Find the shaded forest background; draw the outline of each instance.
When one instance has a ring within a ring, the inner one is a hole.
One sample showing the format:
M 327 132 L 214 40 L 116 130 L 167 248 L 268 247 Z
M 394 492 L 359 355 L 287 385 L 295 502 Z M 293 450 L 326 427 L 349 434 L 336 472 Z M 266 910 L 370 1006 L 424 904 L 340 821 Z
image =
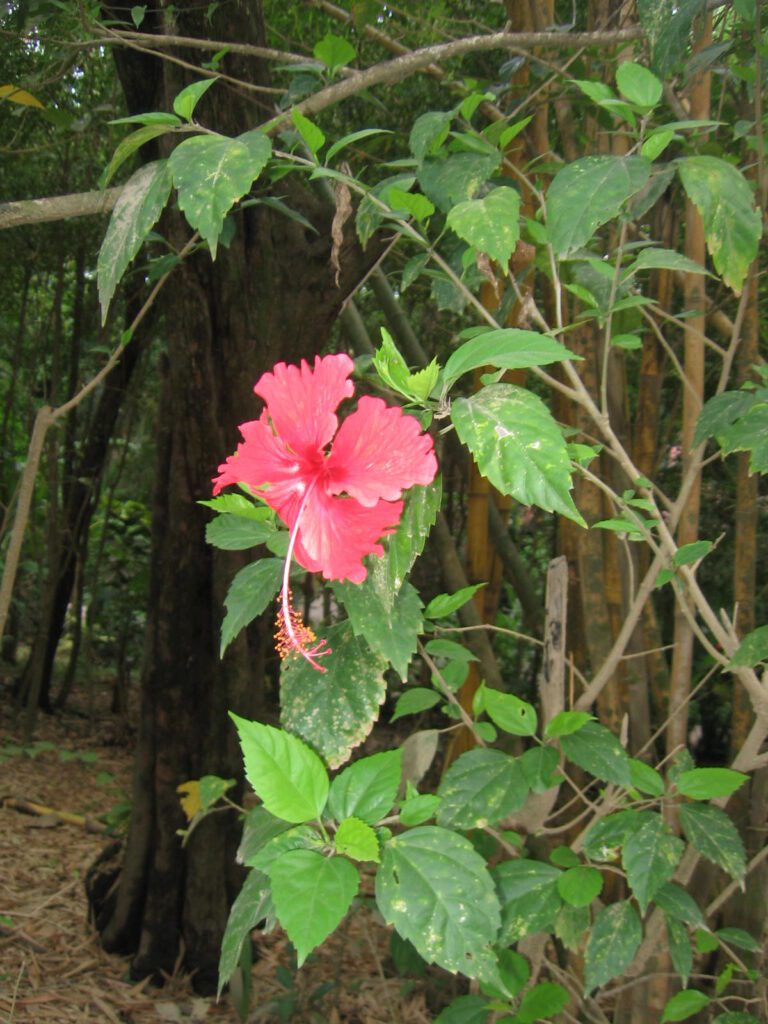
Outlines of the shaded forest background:
M 92 708 L 94 688 L 109 679 L 116 721 L 136 750 L 132 816 L 116 885 L 96 913 L 105 948 L 131 955 L 135 977 L 171 970 L 181 949 L 202 990 L 215 986 L 220 940 L 241 876 L 234 859 L 239 837 L 235 818 L 207 820 L 182 850 L 176 832 L 185 824 L 176 785 L 206 774 L 241 778 L 239 751 L 225 712 L 275 721 L 278 671 L 271 612 L 249 627 L 219 660 L 219 638 L 226 588 L 247 554 L 213 549 L 205 542 L 210 478 L 237 440 L 236 425 L 254 416 L 253 382 L 274 364 L 337 349 L 370 356 L 387 325 L 410 366 L 445 357 L 475 315 L 448 279 L 414 272 L 409 250 L 384 228 L 361 244 L 352 219 L 340 227 L 338 190 L 291 174 L 256 188 L 229 223 L 215 262 L 171 205 L 122 283 L 102 325 L 95 270 L 109 212 L 69 217 L 112 199 L 96 187 L 127 130 L 115 118 L 169 109 L 183 87 L 205 75 L 220 75 L 194 114 L 201 124 L 237 136 L 349 75 L 318 64 L 312 50 L 328 32 L 350 40 L 359 70 L 438 43 L 506 31 L 522 33 L 517 49 L 467 48 L 467 53 L 376 84 L 312 115 L 330 140 L 373 126 L 388 132 L 349 148 L 346 159 L 370 187 L 394 173 L 417 114 L 448 109 L 474 88 L 489 94 L 477 114 L 484 124 L 527 119 L 508 147 L 508 162 L 546 186 L 559 167 L 584 155 L 627 152 L 620 111 L 598 106 L 573 80 L 612 84 L 621 60 L 647 61 L 658 36 L 648 2 L 531 3 L 323 3 L 58 4 L 32 0 L 3 5 L 0 79 L 26 92 L 3 94 L 0 203 L 86 193 L 67 212 L 0 209 L 4 256 L 0 300 L 0 508 L 6 552 L 37 414 L 69 404 L 118 349 L 109 373 L 46 432 L 2 649 L 2 698 L 26 744 L 34 738 L 38 714 Z M 612 425 L 644 474 L 672 494 L 689 464 L 694 421 L 721 373 L 716 359 L 741 327 L 730 387 L 741 385 L 764 360 L 765 286 L 757 259 L 742 303 L 723 283 L 669 267 L 651 270 L 647 286 L 661 311 L 652 317 L 628 307 L 613 326 L 624 340 L 606 358 L 598 322 L 580 317 L 596 284 L 589 266 L 574 267 L 561 297 L 585 386 L 608 403 Z M 548 563 L 559 554 L 568 561 L 568 649 L 571 691 L 604 666 L 630 606 L 623 540 L 615 533 L 582 530 L 562 518 L 493 498 L 456 444 L 440 446 L 445 498 L 435 537 L 414 575 L 423 598 L 488 578 L 492 584 L 461 614 L 464 627 L 484 622 L 541 639 Z M 750 702 L 690 629 L 669 586 L 655 591 L 597 703 L 600 720 L 637 750 L 653 743 L 660 760 L 687 746 L 699 765 L 726 765 L 755 733 Z M 673 154 L 710 153 L 744 168 L 765 208 L 762 87 L 766 56 L 758 4 L 686 4 L 687 23 L 663 59 L 665 117 L 714 123 L 672 139 Z M 741 636 L 767 620 L 766 491 L 743 451 L 722 462 L 713 449 L 687 504 L 678 542 L 716 541 L 697 576 L 714 609 L 726 608 Z M 502 293 L 483 264 L 466 269 L 465 284 L 511 323 L 526 325 L 529 293 L 544 310 L 555 303 L 554 288 L 527 242 L 512 257 L 519 290 Z M 666 179 L 636 221 L 653 238 L 703 264 L 709 257 L 683 189 Z M 484 635 L 474 643 L 482 678 L 534 701 L 541 661 L 536 643 Z M 768 793 L 762 760 L 749 788 L 731 802 L 751 857 L 762 849 Z M 756 873 L 749 900 L 732 899 L 725 917 L 764 937 L 766 886 Z M 171 137 L 150 133 L 109 184 L 117 187 L 143 162 L 169 155 Z M 611 513 L 594 480 L 580 476 L 575 503 L 590 523 Z M 553 414 L 576 433 L 587 426 L 562 395 L 554 394 Z M 629 558 L 638 577 L 648 566 L 648 552 L 634 550 Z M 718 882 L 704 871 L 694 885 L 710 893 Z M 618 473 L 605 458 L 600 472 L 617 486 Z M 533 196 L 523 194 L 525 216 L 534 219 Z M 579 33 L 605 33 L 598 46 Z

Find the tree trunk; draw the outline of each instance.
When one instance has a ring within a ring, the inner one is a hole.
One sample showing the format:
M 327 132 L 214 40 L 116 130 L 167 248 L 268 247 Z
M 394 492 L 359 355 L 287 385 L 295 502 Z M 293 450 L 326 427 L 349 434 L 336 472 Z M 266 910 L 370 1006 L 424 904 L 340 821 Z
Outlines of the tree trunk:
M 215 468 L 236 445 L 238 424 L 259 412 L 251 389 L 258 376 L 280 359 L 292 362 L 320 351 L 361 264 L 375 262 L 374 244 L 364 258 L 354 246 L 344 246 L 340 286 L 329 263 L 331 209 L 288 179 L 280 181 L 280 193 L 319 229 L 318 236 L 265 207 L 251 207 L 236 217 L 237 233 L 228 248 L 222 247 L 214 264 L 205 251 L 190 258 L 166 289 L 164 302 L 167 348 L 160 415 L 153 520 L 150 591 L 131 822 L 119 880 L 111 899 L 101 907 L 96 919 L 106 949 L 133 954 L 132 977 L 171 972 L 180 955 L 200 991 L 215 989 L 220 945 L 230 905 L 242 878 L 234 860 L 240 825 L 234 815 L 204 821 L 184 848 L 176 832 L 184 824 L 176 788 L 182 783 L 206 774 L 242 778 L 239 748 L 227 711 L 252 717 L 262 697 L 264 672 L 254 673 L 248 642 L 241 636 L 220 662 L 218 652 L 223 596 L 244 555 L 213 550 L 204 543 L 208 513 L 195 502 L 210 495 Z M 177 33 L 264 45 L 261 4 L 220 6 L 206 23 L 204 11 L 175 10 Z M 158 79 L 145 71 L 145 57 L 129 51 L 116 55 L 131 110 L 170 109 L 173 96 L 185 85 L 176 66 L 163 63 L 164 97 L 153 93 Z M 244 98 L 221 82 L 207 93 L 196 117 L 226 134 L 238 134 L 262 120 L 250 97 Z M 259 64 L 229 53 L 222 62 L 225 72 L 251 81 L 264 73 Z M 263 622 L 250 636 L 257 663 L 270 655 L 272 625 Z M 190 229 L 175 212 L 165 219 L 163 230 L 178 248 L 190 236 Z

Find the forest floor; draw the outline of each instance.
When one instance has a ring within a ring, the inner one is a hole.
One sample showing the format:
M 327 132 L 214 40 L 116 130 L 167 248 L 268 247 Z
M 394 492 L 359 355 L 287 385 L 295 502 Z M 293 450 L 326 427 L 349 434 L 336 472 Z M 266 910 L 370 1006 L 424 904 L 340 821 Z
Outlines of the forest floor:
M 162 988 L 130 980 L 128 959 L 104 953 L 89 920 L 83 881 L 86 871 L 111 839 L 99 829 L 104 815 L 117 817 L 127 804 L 130 785 L 133 739 L 120 739 L 114 720 L 105 710 L 88 715 L 76 708 L 57 716 L 40 715 L 35 746 L 20 752 L 19 732 L 11 728 L 8 691 L 0 699 L 0 1024 L 58 1024 L 92 1022 L 111 1024 L 237 1022 L 238 1018 L 226 995 L 218 1002 L 195 995 L 189 977 L 173 975 Z M 396 974 L 389 954 L 390 932 L 367 911 L 352 913 L 343 926 L 296 972 L 292 969 L 291 948 L 281 932 L 255 936 L 255 956 L 250 1024 L 429 1024 L 438 1008 L 457 994 L 435 986 L 436 978 L 405 980 Z M 14 802 L 25 801 L 85 818 L 83 823 L 70 823 L 51 813 L 25 813 Z

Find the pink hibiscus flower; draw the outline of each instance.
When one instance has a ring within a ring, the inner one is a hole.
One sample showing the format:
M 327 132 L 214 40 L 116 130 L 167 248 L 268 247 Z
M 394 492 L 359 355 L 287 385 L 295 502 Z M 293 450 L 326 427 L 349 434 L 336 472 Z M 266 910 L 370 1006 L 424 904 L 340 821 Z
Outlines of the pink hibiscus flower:
M 402 492 L 416 484 L 428 485 L 438 471 L 431 438 L 422 432 L 418 420 L 376 398 L 362 397 L 353 413 L 339 427 L 336 409 L 342 400 L 353 396 L 352 360 L 345 354 L 316 357 L 313 369 L 305 360 L 298 366 L 280 363 L 261 377 L 253 389 L 266 403 L 260 419 L 240 425 L 243 442 L 219 469 L 213 493 L 234 482 L 261 488 L 260 495 L 289 527 L 290 537 L 282 586 L 277 638 L 281 657 L 295 650 L 321 671 L 326 671 L 315 659 L 331 652 L 314 635 L 290 604 L 289 575 L 292 556 L 307 570 L 321 573 L 327 579 L 361 583 L 368 573 L 361 559 L 371 554 L 382 556 L 385 552 L 379 541 L 397 526 L 403 509 Z

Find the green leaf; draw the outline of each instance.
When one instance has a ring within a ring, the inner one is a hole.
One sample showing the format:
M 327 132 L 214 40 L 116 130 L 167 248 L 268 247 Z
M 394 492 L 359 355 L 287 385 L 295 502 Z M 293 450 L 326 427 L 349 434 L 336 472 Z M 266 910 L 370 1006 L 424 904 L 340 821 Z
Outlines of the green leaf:
M 266 164 L 271 153 L 271 142 L 263 132 L 253 131 L 235 139 L 212 135 L 197 136 L 186 140 L 172 151 L 169 162 L 178 194 L 179 205 L 191 226 L 197 230 L 208 243 L 214 259 L 225 218 L 234 204 L 247 192 Z
M 272 558 L 265 558 L 250 564 L 241 569 L 234 578 L 225 599 L 226 614 L 222 623 L 221 634 L 220 656 L 223 656 L 228 646 L 241 630 L 263 612 L 274 598 L 281 586 L 284 564 L 282 559 Z
M 574 907 L 568 904 L 564 904 L 559 911 L 555 919 L 555 935 L 567 949 L 576 952 L 581 949 L 583 937 L 592 922 L 589 907 Z
M 560 868 L 572 868 L 580 866 L 580 861 L 578 856 L 569 846 L 558 846 L 553 849 L 550 854 L 550 862 Z
M 730 818 L 719 808 L 705 804 L 680 804 L 679 811 L 682 829 L 687 839 L 699 853 L 720 867 L 738 881 L 743 879 L 746 868 L 746 861 L 744 848 L 740 835 Z
M 477 747 L 464 753 L 451 764 L 438 787 L 437 795 L 441 798 L 437 819 L 439 825 L 460 830 L 481 829 L 488 825 L 495 825 L 523 806 L 528 794 L 528 785 L 517 760 L 503 751 Z
M 758 393 L 762 400 L 756 400 L 744 416 L 722 432 L 718 439 L 722 446 L 723 455 L 736 451 L 750 451 L 750 473 L 768 474 L 768 405 L 766 388 Z
M 411 687 L 399 696 L 391 719 L 392 723 L 405 716 L 419 713 L 435 706 L 443 699 L 440 693 L 434 690 L 420 687 Z
M 455 205 L 473 198 L 497 169 L 501 161 L 501 153 L 485 154 L 458 152 L 448 156 L 425 160 L 419 168 L 418 179 L 422 190 L 435 204 L 438 208 L 447 213 Z
M 275 836 L 264 844 L 262 848 L 254 852 L 246 863 L 250 866 L 268 874 L 273 864 L 287 853 L 294 850 L 312 850 L 319 853 L 324 851 L 325 841 L 322 835 L 314 828 L 305 824 L 299 824 Z
M 434 826 L 420 826 L 390 840 L 386 845 L 376 880 L 376 901 L 385 921 L 411 942 L 426 961 L 436 963 L 449 971 L 475 978 L 490 955 L 488 948 L 494 941 L 500 922 L 498 899 L 484 861 L 467 839 L 450 831 Z
M 701 910 L 695 900 L 685 889 L 673 882 L 669 882 L 658 889 L 654 896 L 654 902 L 665 911 L 668 916 L 687 924 L 704 925 L 704 918 Z
M 329 780 L 320 758 L 297 737 L 268 725 L 243 719 L 229 712 L 237 728 L 243 753 L 246 777 L 268 812 L 293 824 L 318 819 L 325 805 L 329 790 Z
M 662 1014 L 661 1023 L 682 1021 L 687 1019 L 710 1004 L 710 998 L 702 992 L 686 989 L 673 996 L 667 1003 Z
M 271 911 L 271 897 L 268 877 L 258 871 L 252 869 L 248 874 L 242 887 L 231 908 L 222 942 L 218 970 L 218 985 L 217 996 L 221 993 L 238 966 L 243 945 L 253 929 L 263 920 L 268 917 Z
M 761 946 L 759 942 L 750 934 L 744 930 L 739 928 L 726 927 L 719 929 L 715 933 L 720 940 L 728 945 L 756 953 L 760 952 Z
M 570 1003 L 570 996 L 567 990 L 559 984 L 551 982 L 541 982 L 526 992 L 518 1008 L 515 1018 L 516 1024 L 532 1024 L 545 1018 L 553 1017 L 560 1013 Z
M 112 212 L 108 228 L 98 256 L 97 265 L 98 291 L 102 314 L 102 325 L 106 322 L 109 305 L 119 282 L 128 266 L 137 254 L 147 235 L 162 213 L 170 194 L 172 183 L 167 161 L 155 161 L 140 168 L 123 187 Z
M 627 61 L 619 64 L 616 73 L 616 82 L 620 92 L 626 99 L 640 107 L 650 109 L 654 107 L 660 102 L 663 92 L 663 84 L 651 71 L 637 63 Z
M 353 630 L 356 636 L 364 638 L 368 645 L 389 661 L 401 678 L 406 678 L 409 663 L 417 647 L 418 637 L 422 629 L 421 611 L 422 603 L 418 593 L 407 580 L 395 595 L 387 591 L 388 581 L 384 573 L 374 574 L 369 572 L 363 583 L 333 582 L 332 589 L 345 607 Z
M 425 156 L 435 154 L 447 137 L 453 117 L 453 112 L 429 111 L 419 116 L 415 121 L 409 135 L 409 147 L 417 161 L 422 161 Z
M 502 909 L 502 929 L 499 941 L 507 946 L 528 934 L 550 928 L 562 904 L 556 883 L 561 873 L 556 867 L 539 861 L 520 859 L 503 862 L 491 871 L 497 883 Z
M 217 78 L 211 77 L 191 84 L 182 90 L 175 98 L 173 102 L 173 108 L 175 113 L 181 118 L 186 121 L 190 121 L 197 103 L 208 90 L 217 80 Z
M 120 142 L 113 155 L 99 182 L 100 187 L 106 188 L 112 178 L 121 165 L 143 145 L 152 140 L 172 130 L 172 126 L 164 123 L 147 125 L 133 132 Z M 157 161 L 154 163 L 165 163 L 165 161 Z
M 697 929 L 695 933 L 695 939 L 697 952 L 701 954 L 710 953 L 719 949 L 719 941 L 716 936 L 709 931 L 702 929 Z
M 643 157 L 651 161 L 656 160 L 672 141 L 678 137 L 674 131 L 668 129 L 666 130 L 657 130 L 651 133 L 642 145 L 640 152 Z
M 326 163 L 330 162 L 341 150 L 368 137 L 384 134 L 392 134 L 390 130 L 380 129 L 366 128 L 349 133 L 330 146 L 326 154 Z
M 650 766 L 635 758 L 629 759 L 632 788 L 651 796 L 658 797 L 663 796 L 665 789 L 664 781 L 660 774 Z
M 111 125 L 118 124 L 162 125 L 173 128 L 179 126 L 181 123 L 180 119 L 174 115 L 164 112 L 149 112 L 110 120 L 107 123 Z
M 402 772 L 402 750 L 396 749 L 368 756 L 345 768 L 332 782 L 326 812 L 338 821 L 348 817 L 356 817 L 369 824 L 374 825 L 392 809 L 400 787 Z
M 271 814 L 260 804 L 246 811 L 243 828 L 243 834 L 237 852 L 237 862 L 246 866 L 253 866 L 251 861 L 267 843 L 277 836 L 290 829 L 290 824 Z
M 292 657 L 283 663 L 281 678 L 281 719 L 286 728 L 301 736 L 319 752 L 331 768 L 338 767 L 348 759 L 352 750 L 367 737 L 377 718 L 386 693 L 386 686 L 383 674 L 387 667 L 386 660 L 368 647 L 365 641 L 354 636 L 348 621 L 330 627 L 325 634 L 333 654 L 323 661 L 327 672 L 322 676 L 302 658 Z
M 748 1013 L 739 1011 L 731 1011 L 719 1015 L 714 1019 L 713 1024 L 761 1024 L 758 1018 Z
M 296 949 L 299 968 L 310 952 L 320 944 L 337 926 L 346 914 L 359 888 L 359 874 L 350 861 L 340 857 L 326 857 L 311 850 L 292 850 L 273 863 L 270 872 L 273 899 L 278 919 Z
M 197 504 L 210 508 L 220 514 L 232 515 L 253 520 L 259 522 L 272 519 L 273 513 L 271 509 L 263 505 L 258 505 L 244 496 L 232 493 L 219 495 L 218 497 L 208 500 L 199 500 Z
M 291 118 L 296 128 L 307 147 L 316 159 L 325 142 L 325 135 L 322 130 L 296 108 L 291 111 Z
M 236 785 L 235 779 L 226 779 L 212 775 L 204 775 L 198 781 L 198 792 L 203 811 L 207 811 L 212 806 L 230 789 Z
M 313 54 L 315 58 L 325 64 L 332 75 L 337 69 L 349 64 L 356 59 L 357 54 L 355 48 L 345 39 L 329 32 L 320 40 L 316 43 L 313 49 Z
M 400 808 L 400 821 L 402 825 L 410 827 L 424 822 L 435 817 L 441 802 L 438 796 L 431 794 L 421 794 L 404 801 Z
M 343 820 L 340 824 L 334 839 L 336 851 L 358 861 L 367 861 L 380 862 L 379 843 L 376 833 L 370 825 L 353 816 Z
M 631 775 L 628 755 L 616 737 L 605 727 L 596 722 L 588 722 L 577 732 L 561 737 L 560 744 L 565 756 L 574 763 L 599 779 L 627 788 L 631 787 Z
M 638 0 L 638 12 L 642 26 L 648 37 L 651 46 L 652 64 L 655 71 L 663 77 L 668 77 L 673 68 L 681 64 L 689 51 L 687 44 L 694 18 L 705 11 L 706 0 L 680 0 L 673 5 L 661 4 L 656 0 Z
M 570 905 L 576 907 L 588 907 L 603 889 L 603 877 L 600 871 L 592 867 L 580 866 L 565 870 L 558 879 L 558 891 L 563 900 Z
M 710 276 L 704 267 L 687 257 L 673 250 L 661 248 L 648 248 L 642 250 L 632 264 L 625 272 L 624 278 L 641 270 L 652 269 L 663 269 L 678 270 L 682 272 Z
M 481 472 L 502 493 L 511 495 L 524 505 L 536 505 L 548 511 L 557 511 L 581 525 L 585 524 L 571 497 L 571 467 L 566 444 L 560 429 L 541 398 L 524 389 L 510 384 L 494 384 L 483 388 L 469 399 L 459 398 L 452 405 L 451 416 L 459 437 L 469 448 Z
M 228 550 L 242 550 L 251 548 L 264 542 L 276 531 L 272 523 L 259 523 L 251 519 L 228 515 L 222 515 L 206 525 L 206 542 L 218 548 Z
M 520 757 L 519 762 L 528 783 L 533 792 L 539 793 L 544 792 L 560 782 L 560 777 L 557 773 L 557 768 L 560 760 L 558 752 L 552 747 L 547 746 L 543 747 L 536 746 L 528 750 Z
M 424 546 L 440 507 L 442 495 L 442 483 L 439 475 L 432 484 L 425 486 L 413 486 L 406 495 L 404 508 L 397 531 L 383 540 L 385 555 L 381 558 L 373 558 L 369 564 L 369 574 L 376 578 L 378 592 L 395 594 L 400 590 L 407 575 Z
M 693 966 L 693 953 L 687 928 L 677 920 L 669 914 L 665 914 L 665 921 L 670 955 L 674 968 L 680 976 L 684 986 L 688 983 Z
M 627 838 L 623 850 L 623 865 L 630 886 L 643 914 L 659 888 L 669 882 L 681 858 L 684 848 L 684 843 L 668 831 L 660 815 L 652 814 L 645 821 L 641 827 Z
M 556 174 L 549 188 L 547 199 L 547 222 L 552 244 L 557 255 L 565 256 L 586 244 L 598 227 L 617 216 L 625 202 L 645 185 L 650 173 L 650 163 L 642 157 L 590 156 L 571 162 Z
M 735 422 L 743 417 L 754 405 L 756 399 L 754 393 L 744 390 L 737 391 L 727 391 L 713 397 L 706 402 L 699 415 L 693 441 L 696 447 L 709 437 L 719 436 Z
M 444 658 L 450 661 L 456 661 L 464 663 L 477 662 L 479 659 L 475 654 L 462 644 L 455 641 L 442 638 L 435 638 L 425 643 L 425 649 L 430 656 L 435 659 L 439 659 Z
M 677 567 L 690 564 L 697 562 L 708 554 L 712 549 L 714 545 L 711 541 L 702 540 L 683 545 L 675 553 L 673 557 L 673 564 Z
M 462 588 L 451 595 L 445 594 L 440 594 L 430 601 L 424 612 L 424 617 L 433 620 L 446 618 L 469 601 L 479 589 L 487 584 L 481 583 Z
M 580 711 L 564 711 L 556 714 L 547 725 L 545 731 L 546 738 L 556 738 L 562 736 L 571 734 L 580 730 L 589 722 L 594 720 L 594 716 L 586 712 Z
M 463 344 L 448 358 L 443 371 L 445 385 L 448 390 L 461 375 L 479 367 L 491 366 L 507 369 L 514 369 L 545 365 L 570 359 L 578 358 L 561 344 L 548 336 L 532 331 L 513 328 L 486 331 Z
M 768 660 L 768 624 L 757 628 L 746 635 L 741 642 L 730 661 L 729 667 L 753 667 L 762 662 Z
M 708 249 L 718 272 L 724 281 L 736 294 L 740 293 L 750 265 L 757 255 L 758 244 L 762 231 L 761 217 L 755 208 L 752 190 L 739 170 L 722 159 L 712 156 L 692 156 L 681 159 L 677 166 L 685 191 L 702 216 Z
M 488 1024 L 490 1010 L 488 1008 L 489 1000 L 483 996 L 473 995 L 464 995 L 456 998 L 446 1007 L 440 1013 L 433 1024 Z
M 585 837 L 584 846 L 584 852 L 592 860 L 600 862 L 609 862 L 617 859 L 618 852 L 629 836 L 640 828 L 652 815 L 648 812 L 639 812 L 627 809 L 604 817 L 590 827 Z
M 393 186 L 386 192 L 386 200 L 392 211 L 392 215 L 397 217 L 403 213 L 406 217 L 412 217 L 420 223 L 426 223 L 435 211 L 434 204 L 425 196 L 419 192 L 408 192 Z
M 680 773 L 676 781 L 676 787 L 681 794 L 695 800 L 705 800 L 729 796 L 744 784 L 748 780 L 749 776 L 740 772 L 725 768 L 698 768 Z
M 501 186 L 492 190 L 481 199 L 472 199 L 454 206 L 448 214 L 446 223 L 460 238 L 498 263 L 504 272 L 520 237 L 519 215 L 520 205 L 520 195 L 513 187 Z
M 537 729 L 537 717 L 535 708 L 530 704 L 513 695 L 489 688 L 483 682 L 474 697 L 475 714 L 485 711 L 497 727 L 512 735 L 525 736 L 535 736 Z
M 636 912 L 629 901 L 620 901 L 602 909 L 595 919 L 585 952 L 585 971 L 584 984 L 586 992 L 590 992 L 623 973 L 631 964 L 642 939 L 642 926 Z

